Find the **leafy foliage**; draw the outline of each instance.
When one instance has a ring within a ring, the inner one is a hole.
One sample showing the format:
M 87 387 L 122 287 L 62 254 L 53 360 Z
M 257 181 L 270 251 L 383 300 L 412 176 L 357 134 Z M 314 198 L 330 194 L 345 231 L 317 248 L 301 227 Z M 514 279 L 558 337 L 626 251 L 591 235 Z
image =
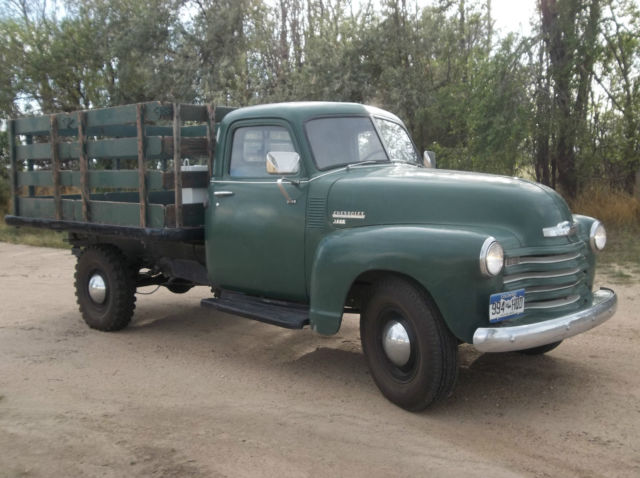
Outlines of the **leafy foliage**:
M 490 0 L 434 0 L 423 8 L 405 0 L 358 2 L 346 0 L 119 0 L 70 0 L 57 9 L 43 0 L 2 0 L 0 19 L 0 113 L 6 117 L 38 111 L 46 113 L 143 101 L 152 99 L 237 105 L 299 100 L 355 101 L 377 105 L 395 112 L 406 122 L 419 149 L 435 150 L 441 167 L 533 176 L 573 197 L 596 180 L 633 194 L 637 172 L 640 168 L 640 13 L 635 0 L 541 0 L 532 36 L 497 38 L 494 33 Z

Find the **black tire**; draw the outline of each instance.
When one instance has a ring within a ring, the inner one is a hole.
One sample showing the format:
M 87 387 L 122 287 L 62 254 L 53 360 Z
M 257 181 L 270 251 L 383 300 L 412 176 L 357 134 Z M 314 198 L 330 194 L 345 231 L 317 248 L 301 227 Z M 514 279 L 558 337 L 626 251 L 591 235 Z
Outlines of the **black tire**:
M 106 245 L 98 245 L 85 248 L 79 257 L 76 266 L 75 283 L 77 302 L 83 318 L 89 327 L 103 331 L 116 331 L 125 328 L 130 322 L 135 306 L 135 281 L 133 269 L 119 249 Z M 91 279 L 96 276 L 100 277 L 105 287 L 104 298 L 100 300 L 94 300 L 90 294 L 89 287 Z
M 373 285 L 370 295 L 364 306 L 360 321 L 361 338 L 363 350 L 374 381 L 385 397 L 395 404 L 410 411 L 419 411 L 433 403 L 449 396 L 454 388 L 458 373 L 457 358 L 457 340 L 448 329 L 437 308 L 426 292 L 411 282 L 402 278 L 391 276 L 380 281 Z M 390 323 L 397 322 L 403 326 L 410 340 L 410 353 L 408 361 L 402 366 L 395 365 L 385 352 L 382 339 L 385 328 Z
M 178 283 L 172 283 L 165 286 L 170 292 L 177 294 L 183 294 L 187 292 L 193 288 L 194 287 L 192 284 Z
M 562 340 L 548 344 L 518 351 L 520 353 L 528 355 L 539 355 L 544 354 L 553 350 L 559 346 L 562 342 Z

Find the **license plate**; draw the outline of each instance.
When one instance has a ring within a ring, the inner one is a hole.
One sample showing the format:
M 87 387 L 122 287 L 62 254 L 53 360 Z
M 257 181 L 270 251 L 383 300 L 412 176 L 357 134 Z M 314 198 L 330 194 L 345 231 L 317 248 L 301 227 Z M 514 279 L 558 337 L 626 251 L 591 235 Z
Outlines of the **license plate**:
M 525 289 L 519 289 L 519 290 L 494 294 L 490 296 L 489 315 L 489 319 L 491 323 L 499 322 L 507 319 L 511 319 L 523 315 L 525 307 Z

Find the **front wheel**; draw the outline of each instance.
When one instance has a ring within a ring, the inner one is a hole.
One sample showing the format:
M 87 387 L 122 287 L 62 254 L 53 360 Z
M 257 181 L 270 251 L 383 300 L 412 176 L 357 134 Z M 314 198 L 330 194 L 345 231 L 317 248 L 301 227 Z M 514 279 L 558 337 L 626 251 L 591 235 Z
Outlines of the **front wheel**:
M 452 392 L 457 376 L 457 341 L 448 329 L 437 308 L 426 292 L 409 281 L 398 277 L 390 277 L 377 282 L 372 288 L 370 297 L 364 306 L 360 321 L 361 338 L 363 349 L 373 379 L 385 397 L 400 407 L 412 411 L 422 410 L 432 403 L 447 397 Z
M 84 320 L 92 328 L 104 331 L 115 331 L 125 328 L 130 322 L 135 306 L 135 282 L 132 268 L 122 253 L 115 247 L 104 245 L 85 247 L 76 264 L 75 283 L 77 301 Z

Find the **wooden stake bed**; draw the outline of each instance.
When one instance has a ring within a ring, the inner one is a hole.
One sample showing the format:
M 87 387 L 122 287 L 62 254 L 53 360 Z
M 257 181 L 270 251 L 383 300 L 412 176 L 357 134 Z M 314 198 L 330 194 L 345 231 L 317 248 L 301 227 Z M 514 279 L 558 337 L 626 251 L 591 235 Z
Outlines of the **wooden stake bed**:
M 55 223 L 58 230 L 68 223 L 77 229 L 79 224 L 118 226 L 129 228 L 202 228 L 204 224 L 204 204 L 182 204 L 182 187 L 206 188 L 211 174 L 215 144 L 215 127 L 232 108 L 215 108 L 209 105 L 170 104 L 152 102 L 108 108 L 10 120 L 8 126 L 12 171 L 13 201 L 13 221 L 26 223 L 48 227 Z M 184 161 L 205 166 L 203 171 L 180 171 Z

